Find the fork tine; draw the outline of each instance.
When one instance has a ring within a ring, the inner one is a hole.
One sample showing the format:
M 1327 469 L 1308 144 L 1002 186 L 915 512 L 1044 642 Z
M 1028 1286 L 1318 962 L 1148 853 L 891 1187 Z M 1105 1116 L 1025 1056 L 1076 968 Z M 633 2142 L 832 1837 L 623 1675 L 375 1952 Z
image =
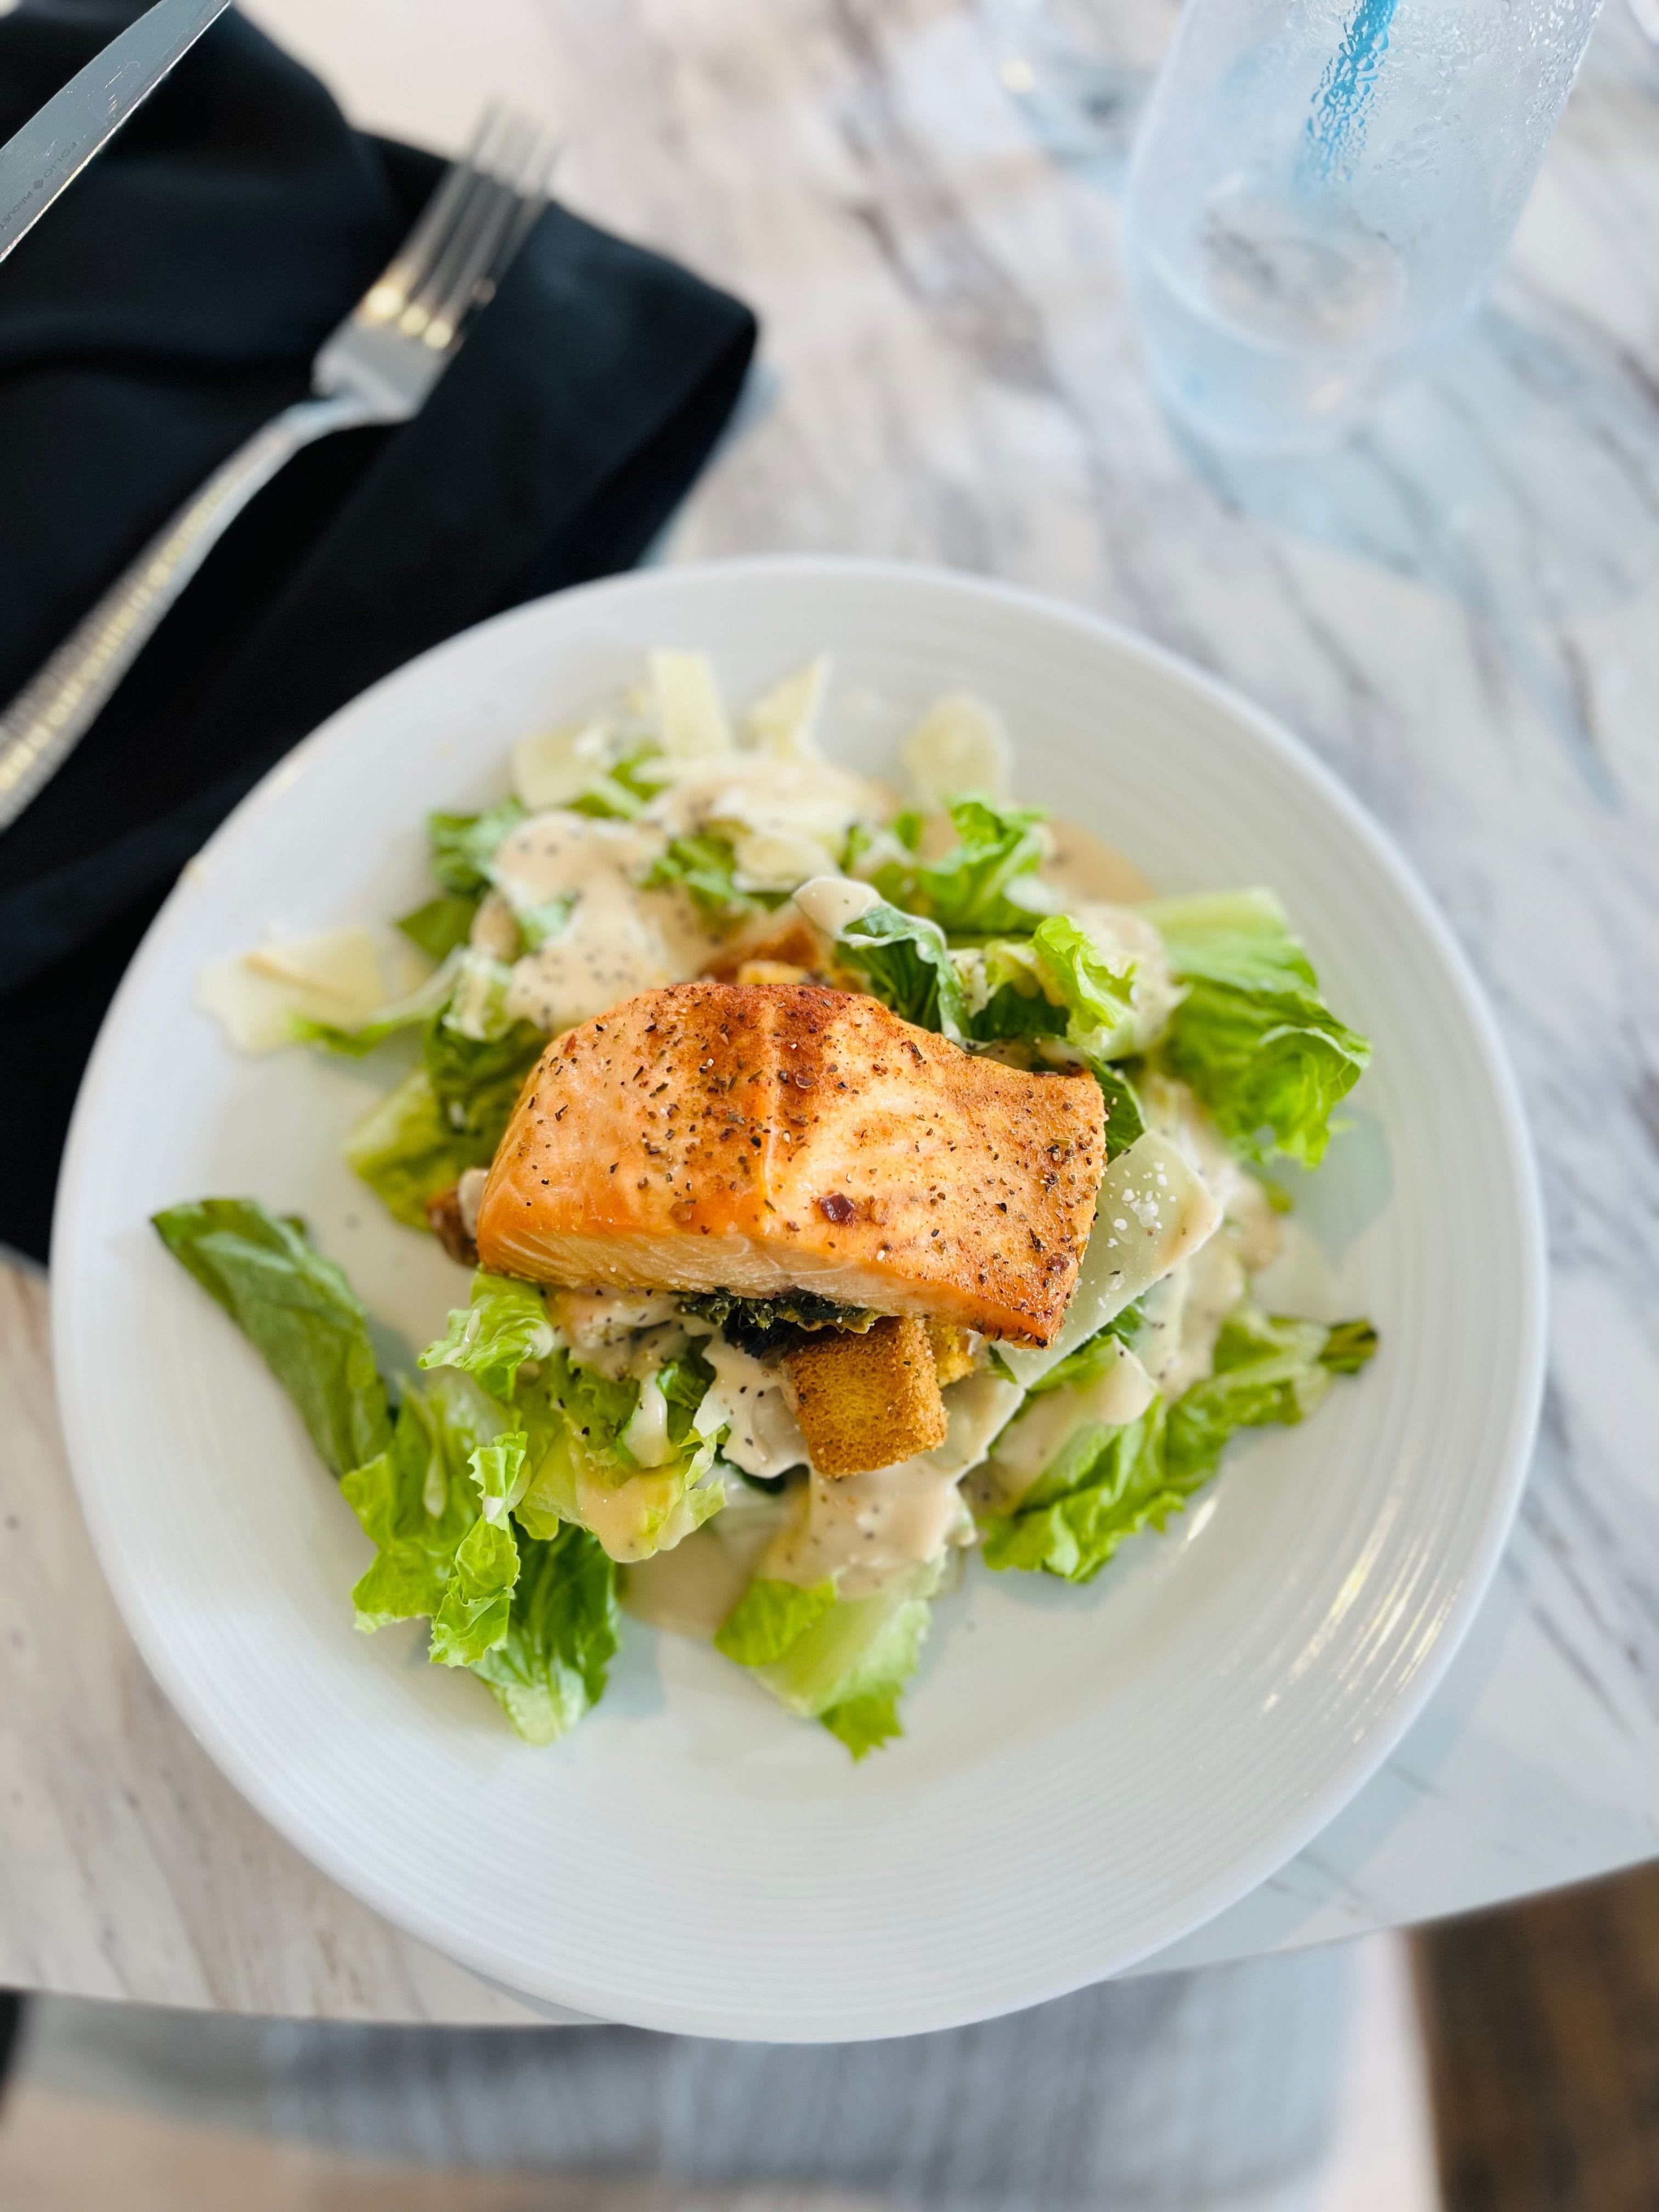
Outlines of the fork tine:
M 365 296 L 357 311 L 360 319 L 373 323 L 396 321 L 426 281 L 450 237 L 477 173 L 477 166 L 502 117 L 500 104 L 493 101 L 484 109 L 464 155 L 447 168 L 417 221 L 379 279 Z
M 399 320 L 400 331 L 411 338 L 422 336 L 452 286 L 453 272 L 460 265 L 480 228 L 488 222 L 501 191 L 496 174 L 502 155 L 515 148 L 523 125 L 510 111 L 497 110 L 491 130 L 471 165 L 466 196 L 459 207 L 439 252 Z
M 528 228 L 524 220 L 528 207 L 532 220 L 541 209 L 529 200 L 529 193 L 544 184 L 547 167 L 547 135 L 537 125 L 520 121 L 510 141 L 501 146 L 495 169 L 495 196 L 464 241 L 458 237 L 441 289 L 434 275 L 433 289 L 440 293 L 422 339 L 433 350 L 444 350 L 453 343 L 465 314 L 492 294 L 511 257 L 506 250 L 510 239 L 515 252 Z
M 561 149 L 559 136 L 550 129 L 538 134 L 533 150 L 520 179 L 521 202 L 492 263 L 474 288 L 474 301 L 479 307 L 489 303 L 526 240 L 549 204 L 553 174 Z
M 479 167 L 467 173 L 465 193 L 458 204 L 440 251 L 398 319 L 398 328 L 405 337 L 418 338 L 423 335 L 449 283 L 449 274 L 491 209 L 499 189 L 492 176 Z

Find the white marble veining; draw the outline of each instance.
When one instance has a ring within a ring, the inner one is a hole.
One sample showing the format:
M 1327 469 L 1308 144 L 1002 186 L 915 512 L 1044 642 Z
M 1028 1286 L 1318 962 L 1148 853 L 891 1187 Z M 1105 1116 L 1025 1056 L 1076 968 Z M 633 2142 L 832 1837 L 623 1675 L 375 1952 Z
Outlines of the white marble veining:
M 1218 465 L 1176 444 L 1147 397 L 1121 297 L 1110 191 L 1050 167 L 1001 96 L 970 9 L 946 0 L 256 0 L 250 10 L 322 67 L 364 121 L 453 143 L 486 93 L 504 86 L 571 126 L 563 188 L 577 208 L 683 256 L 755 301 L 779 388 L 771 410 L 698 489 L 674 537 L 677 558 L 779 547 L 943 559 L 1064 594 L 1134 623 L 1261 699 L 1309 738 L 1387 823 L 1443 904 L 1491 990 L 1524 1088 L 1544 1165 L 1553 1265 L 1553 1366 L 1545 1427 L 1521 1522 L 1475 1631 L 1428 1711 L 1350 1809 L 1279 1876 L 1168 1958 L 1186 1964 L 1433 1916 L 1601 1871 L 1659 1850 L 1659 62 L 1621 5 L 1609 8 L 1492 307 L 1350 450 L 1320 461 Z M 40 1286 L 0 1277 L 0 1982 L 237 2008 L 401 2019 L 522 2018 L 514 2007 L 392 1932 L 314 1874 L 242 1807 L 158 1699 L 104 1598 L 67 1485 L 50 1404 Z

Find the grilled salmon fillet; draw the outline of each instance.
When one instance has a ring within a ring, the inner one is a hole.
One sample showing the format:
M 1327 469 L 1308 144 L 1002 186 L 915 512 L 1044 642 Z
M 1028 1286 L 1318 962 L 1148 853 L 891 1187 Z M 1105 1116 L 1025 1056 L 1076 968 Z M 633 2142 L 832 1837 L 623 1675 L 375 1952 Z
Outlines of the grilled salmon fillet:
M 996 1338 L 1042 1346 L 1053 1340 L 1074 1288 L 1103 1166 L 1103 1109 L 1099 1089 L 1087 1075 L 1027 1073 L 977 1056 L 902 1020 L 872 998 L 811 986 L 694 982 L 641 994 L 556 1038 L 532 1072 L 492 1164 L 479 1210 L 476 1240 L 484 1268 L 544 1283 L 771 1295 L 803 1288 L 854 1306 L 953 1322 Z

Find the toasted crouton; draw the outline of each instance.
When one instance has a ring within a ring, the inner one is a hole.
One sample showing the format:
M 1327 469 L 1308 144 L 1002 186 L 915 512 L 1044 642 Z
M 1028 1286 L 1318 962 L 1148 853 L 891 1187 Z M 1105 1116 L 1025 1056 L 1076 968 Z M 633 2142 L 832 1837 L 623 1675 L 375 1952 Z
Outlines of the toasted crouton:
M 731 982 L 795 981 L 827 975 L 830 965 L 827 940 L 802 915 L 791 914 L 775 917 L 757 933 L 748 932 L 722 950 L 702 971 L 710 980 Z M 742 972 L 747 967 L 759 964 L 786 966 L 799 972 L 789 977 L 750 976 Z
M 943 1388 L 965 1378 L 975 1370 L 977 1362 L 972 1346 L 972 1333 L 958 1325 L 931 1319 L 927 1325 L 939 1383 Z
M 742 985 L 793 985 L 809 982 L 812 980 L 811 971 L 783 961 L 773 959 L 750 959 L 739 965 L 734 981 Z
M 812 1338 L 788 1354 L 785 1360 L 799 1421 L 816 1469 L 824 1476 L 841 1477 L 869 1472 L 907 1460 L 944 1442 L 948 1425 L 927 1324 L 918 1318 L 894 1316 L 878 1321 L 865 1334 L 824 1334 Z

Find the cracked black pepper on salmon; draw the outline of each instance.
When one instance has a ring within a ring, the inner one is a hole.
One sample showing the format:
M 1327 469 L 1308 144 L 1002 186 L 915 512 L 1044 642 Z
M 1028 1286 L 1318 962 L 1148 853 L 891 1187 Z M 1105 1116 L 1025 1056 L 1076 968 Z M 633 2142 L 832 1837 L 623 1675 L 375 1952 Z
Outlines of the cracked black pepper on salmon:
M 1030 1073 L 977 1055 L 901 1019 L 873 999 L 807 985 L 747 985 L 700 981 L 638 995 L 554 1041 L 531 1076 L 492 1165 L 479 1211 L 476 1240 L 485 1268 L 544 1283 L 770 1295 L 800 1287 L 854 1306 L 954 1323 L 996 1338 L 1040 1346 L 1054 1339 L 1075 1285 L 1104 1163 L 1102 1093 L 1088 1074 Z

